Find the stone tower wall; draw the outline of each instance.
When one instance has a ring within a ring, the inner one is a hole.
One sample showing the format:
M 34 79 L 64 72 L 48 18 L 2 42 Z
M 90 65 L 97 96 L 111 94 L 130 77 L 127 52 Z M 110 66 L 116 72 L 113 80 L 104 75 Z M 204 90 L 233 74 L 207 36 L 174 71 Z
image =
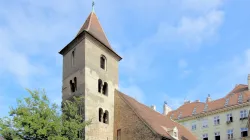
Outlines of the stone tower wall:
M 85 85 L 85 119 L 92 119 L 92 124 L 85 129 L 86 140 L 113 140 L 113 136 L 114 114 L 114 91 L 118 86 L 118 61 L 107 48 L 100 43 L 91 36 L 86 33 L 85 46 Z M 108 82 L 108 96 L 104 95 L 98 92 L 98 81 L 100 78 L 104 82 Z M 106 109 L 109 113 L 109 123 L 107 124 L 99 122 L 99 108 L 102 108 L 104 112 Z M 103 70 L 100 66 L 100 58 L 103 54 L 106 58 L 107 62 L 106 65 L 107 69 Z

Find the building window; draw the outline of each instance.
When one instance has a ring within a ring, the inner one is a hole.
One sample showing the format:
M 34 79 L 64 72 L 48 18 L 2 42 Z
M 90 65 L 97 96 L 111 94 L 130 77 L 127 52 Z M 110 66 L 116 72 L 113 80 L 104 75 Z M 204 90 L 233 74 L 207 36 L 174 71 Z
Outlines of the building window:
M 109 111 L 108 113 L 107 109 L 103 115 L 103 123 L 104 123 L 108 124 L 109 122 Z
M 233 129 L 229 129 L 228 131 L 227 129 L 227 135 L 229 140 L 232 139 L 233 139 Z
M 208 140 L 208 134 L 206 133 L 207 134 L 203 134 L 203 140 Z
M 196 124 L 192 124 L 192 129 L 193 131 L 196 130 Z
M 174 132 L 174 137 L 177 137 L 177 132 Z
M 203 111 L 206 112 L 208 107 L 208 104 L 206 104 Z
M 77 78 L 75 76 L 73 82 L 71 79 L 70 82 L 70 86 L 71 92 L 75 92 L 77 89 Z
M 102 122 L 103 114 L 103 109 L 101 108 L 99 108 L 99 122 Z
M 202 122 L 202 128 L 207 128 L 208 126 L 208 120 L 206 119 L 205 118 Z
M 71 66 L 73 67 L 75 64 L 75 50 L 73 50 L 71 56 Z
M 215 116 L 214 119 L 214 125 L 219 125 L 220 124 L 220 120 L 219 116 Z
M 181 111 L 179 115 L 178 114 L 178 119 L 180 119 L 182 115 Z
M 238 103 L 242 103 L 243 101 L 243 97 L 242 93 L 241 93 L 238 98 Z
M 100 58 L 100 67 L 105 70 L 106 70 L 106 65 L 107 61 L 106 63 L 106 58 L 103 54 Z
M 224 106 L 227 106 L 229 102 L 229 98 L 227 98 Z
M 247 137 L 248 135 L 248 128 L 241 128 L 241 137 Z
M 195 107 L 192 113 L 192 115 L 195 115 L 196 113 L 196 109 Z
M 247 110 L 241 110 L 240 113 L 240 120 L 247 119 Z
M 77 79 L 78 78 L 74 77 L 74 86 L 76 92 L 77 90 Z
M 103 89 L 103 93 L 104 95 L 108 95 L 108 86 L 107 82 L 104 82 Z
M 70 80 L 70 86 L 71 92 L 74 92 L 74 86 L 72 80 Z
M 220 132 L 215 132 L 215 140 L 220 140 Z
M 121 129 L 120 129 L 118 130 L 117 131 L 117 140 L 121 140 Z
M 232 113 L 228 114 L 227 115 L 227 123 L 233 122 L 233 120 Z
M 98 81 L 98 92 L 101 93 L 102 87 L 102 80 L 100 78 Z

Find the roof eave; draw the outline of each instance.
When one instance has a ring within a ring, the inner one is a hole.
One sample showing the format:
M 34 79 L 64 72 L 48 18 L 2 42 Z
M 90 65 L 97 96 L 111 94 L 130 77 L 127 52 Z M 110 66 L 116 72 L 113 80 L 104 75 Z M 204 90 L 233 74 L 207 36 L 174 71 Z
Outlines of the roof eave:
M 59 50 L 59 54 L 63 55 L 65 51 L 70 45 L 72 42 L 73 42 L 80 36 L 84 33 L 87 33 L 94 38 L 103 45 L 110 51 L 118 57 L 118 61 L 122 60 L 122 57 L 116 53 L 116 52 L 111 49 L 97 38 L 89 32 L 85 30 L 84 30 L 80 33 L 69 43 L 60 51 Z

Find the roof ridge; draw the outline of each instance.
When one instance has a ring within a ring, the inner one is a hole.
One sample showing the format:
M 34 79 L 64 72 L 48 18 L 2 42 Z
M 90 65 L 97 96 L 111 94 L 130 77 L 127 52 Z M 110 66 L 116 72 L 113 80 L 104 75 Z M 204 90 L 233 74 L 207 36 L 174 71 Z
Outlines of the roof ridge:
M 90 18 L 90 20 L 88 26 L 86 30 L 89 30 L 92 20 L 93 11 L 92 11 L 89 18 Z
M 107 40 L 109 44 L 110 47 L 112 45 L 110 44 L 105 32 L 102 26 L 100 26 L 101 29 L 104 34 L 104 35 Z M 99 23 L 101 25 L 99 21 L 99 19 L 96 15 L 97 20 Z M 94 14 L 95 14 L 95 13 L 94 12 Z

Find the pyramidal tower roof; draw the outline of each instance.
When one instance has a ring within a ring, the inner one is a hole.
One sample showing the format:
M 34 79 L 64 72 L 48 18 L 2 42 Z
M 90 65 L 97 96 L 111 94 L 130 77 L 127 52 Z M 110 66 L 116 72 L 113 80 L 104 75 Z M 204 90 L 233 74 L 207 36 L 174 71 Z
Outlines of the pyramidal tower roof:
M 111 49 L 114 50 L 111 47 L 111 46 L 104 32 L 103 28 L 102 28 L 100 23 L 94 11 L 92 11 L 89 15 L 85 22 L 77 34 L 77 36 L 84 31 L 88 32 L 90 34 L 100 41 L 101 42 L 106 46 Z
M 113 53 L 117 56 L 118 56 L 119 61 L 123 58 L 117 54 L 112 48 L 109 42 L 101 25 L 94 11 L 93 3 L 92 7 L 92 11 L 89 15 L 85 22 L 82 26 L 81 28 L 74 39 L 71 42 L 75 40 L 81 33 L 86 32 L 96 39 L 101 43 Z M 67 46 L 62 49 L 59 53 L 62 54 L 69 48 L 70 42 Z

